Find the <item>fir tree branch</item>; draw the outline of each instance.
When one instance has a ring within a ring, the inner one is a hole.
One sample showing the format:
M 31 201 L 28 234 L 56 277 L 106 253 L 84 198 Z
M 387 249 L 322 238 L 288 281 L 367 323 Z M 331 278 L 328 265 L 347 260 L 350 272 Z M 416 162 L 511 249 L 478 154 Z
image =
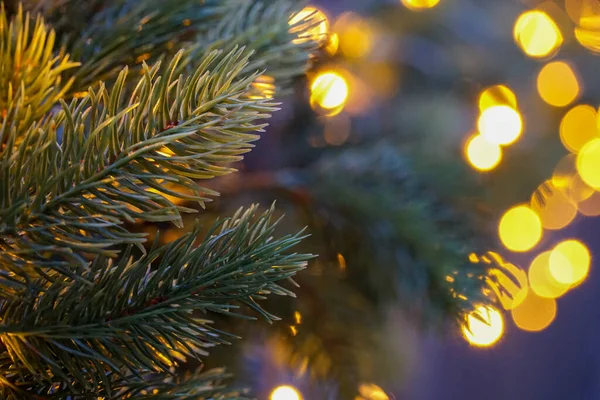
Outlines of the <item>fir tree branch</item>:
M 198 228 L 168 245 L 154 250 L 132 263 L 130 250 L 116 260 L 98 256 L 82 276 L 93 285 L 77 281 L 57 280 L 32 300 L 3 302 L 1 310 L 0 338 L 12 360 L 13 376 L 29 373 L 38 382 L 64 382 L 74 394 L 78 390 L 70 383 L 74 379 L 88 391 L 97 390 L 106 373 L 124 378 L 130 373 L 139 377 L 151 372 L 168 374 L 169 369 L 181 359 L 206 355 L 206 349 L 218 344 L 227 343 L 227 334 L 212 327 L 209 321 L 193 315 L 193 311 L 240 316 L 239 306 L 248 306 L 270 321 L 277 319 L 258 305 L 257 300 L 268 294 L 294 295 L 277 282 L 290 278 L 305 266 L 311 255 L 288 253 L 303 237 L 299 234 L 273 239 L 275 223 L 270 222 L 273 208 L 260 215 L 253 207 L 215 225 L 197 247 L 195 243 L 199 232 Z
M 77 71 L 77 88 L 84 89 L 100 80 L 110 81 L 116 77 L 124 66 L 141 67 L 141 61 L 156 62 L 166 55 L 175 53 L 190 36 L 207 30 L 248 0 L 207 0 L 200 2 L 196 0 L 182 0 L 175 2 L 160 0 L 116 0 L 111 2 L 95 15 L 82 32 L 75 32 L 75 41 L 69 46 L 75 58 L 82 61 L 82 68 Z M 77 7 L 76 2 L 70 1 L 69 8 Z
M 61 51 L 57 56 L 54 51 L 55 37 L 55 31 L 47 29 L 42 18 L 38 16 L 32 26 L 29 14 L 24 15 L 21 7 L 9 23 L 4 5 L 0 3 L 0 56 L 2 60 L 0 64 L 0 123 L 4 125 L 0 134 L 0 150 L 7 139 L 5 135 L 6 127 L 12 124 L 23 127 L 28 127 L 39 118 L 46 114 L 69 89 L 73 83 L 73 78 L 63 82 L 62 77 L 63 72 L 80 65 L 69 60 L 69 55 Z
M 217 26 L 206 33 L 201 35 L 197 38 L 198 46 L 188 54 L 192 60 L 197 58 L 197 54 L 201 54 L 212 49 L 223 49 L 228 51 L 236 46 L 245 46 L 255 51 L 256 56 L 251 59 L 244 72 L 251 73 L 251 71 L 265 69 L 272 81 L 261 81 L 257 88 L 260 96 L 260 89 L 273 82 L 273 90 L 279 95 L 284 94 L 286 90 L 290 89 L 293 79 L 304 74 L 309 65 L 310 53 L 315 50 L 318 44 L 315 40 L 306 37 L 306 32 L 319 22 L 309 17 L 300 20 L 290 25 L 290 17 L 299 10 L 296 3 L 286 0 L 278 0 L 271 3 L 248 1 L 231 13 L 227 18 L 223 18 Z
M 195 179 L 207 179 L 235 171 L 228 164 L 241 159 L 241 155 L 248 151 L 266 124 L 255 121 L 269 117 L 275 106 L 266 100 L 248 98 L 245 94 L 257 75 L 238 77 L 248 62 L 250 54 L 241 47 L 223 56 L 218 50 L 207 53 L 193 75 L 174 76 L 174 72 L 183 53 L 179 53 L 164 70 L 157 64 L 151 68 L 147 67 L 132 93 L 126 94 L 127 69 L 122 72 L 110 91 L 103 86 L 68 104 L 62 102 L 62 110 L 51 118 L 37 123 L 25 132 L 21 142 L 17 144 L 15 130 L 1 129 L 0 135 L 8 134 L 7 148 L 0 154 L 0 253 L 0 261 L 11 274 L 0 277 L 0 282 L 6 287 L 27 281 L 32 273 L 47 277 L 51 270 L 77 279 L 88 262 L 84 254 L 100 254 L 114 258 L 117 253 L 112 247 L 117 244 L 140 244 L 145 240 L 143 235 L 130 233 L 122 225 L 124 221 L 169 221 L 181 226 L 181 212 L 194 211 L 174 205 L 166 196 L 174 196 L 202 203 L 216 193 L 198 186 Z

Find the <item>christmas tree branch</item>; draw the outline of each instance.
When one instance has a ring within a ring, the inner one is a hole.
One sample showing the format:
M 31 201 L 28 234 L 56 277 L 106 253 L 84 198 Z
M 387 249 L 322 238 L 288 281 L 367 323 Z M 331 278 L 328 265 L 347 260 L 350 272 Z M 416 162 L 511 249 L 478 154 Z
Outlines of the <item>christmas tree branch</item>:
M 154 250 L 133 262 L 130 249 L 115 261 L 99 255 L 82 275 L 91 285 L 79 281 L 57 280 L 29 301 L 9 301 L 2 305 L 3 320 L 0 326 L 0 338 L 12 360 L 11 368 L 27 372 L 41 381 L 59 380 L 68 384 L 73 378 L 92 391 L 107 373 L 123 376 L 125 370 L 139 376 L 149 372 L 167 373 L 177 360 L 205 355 L 207 348 L 226 342 L 227 334 L 212 327 L 209 321 L 193 315 L 193 311 L 241 316 L 240 305 L 251 307 L 269 321 L 277 319 L 258 305 L 257 300 L 268 294 L 294 295 L 277 282 L 290 278 L 305 266 L 310 255 L 287 253 L 303 238 L 299 234 L 273 239 L 275 224 L 270 222 L 273 208 L 259 216 L 253 207 L 217 224 L 196 247 L 198 228 L 168 245 Z
M 131 94 L 125 93 L 126 69 L 122 72 L 110 91 L 103 86 L 68 104 L 62 102 L 62 110 L 53 117 L 34 125 L 24 133 L 22 141 L 17 143 L 15 130 L 0 130 L 0 135 L 8 135 L 7 147 L 0 155 L 0 192 L 3 196 L 0 200 L 0 262 L 15 275 L 26 281 L 32 272 L 45 277 L 49 270 L 77 278 L 88 261 L 82 254 L 102 254 L 113 258 L 117 253 L 111 247 L 116 244 L 140 244 L 145 240 L 143 235 L 130 233 L 121 225 L 125 221 L 169 221 L 181 226 L 181 212 L 193 211 L 175 205 L 167 196 L 174 196 L 202 203 L 216 193 L 198 186 L 194 179 L 206 179 L 235 171 L 227 164 L 239 160 L 258 136 L 251 132 L 261 132 L 266 124 L 257 121 L 268 117 L 276 105 L 265 100 L 247 98 L 248 88 L 258 75 L 239 76 L 251 54 L 240 47 L 225 55 L 213 50 L 205 56 L 193 75 L 173 75 L 183 53 L 178 54 L 166 68 L 161 69 L 160 64 L 144 69 L 144 74 Z M 8 284 L 8 277 L 2 276 L 0 282 Z

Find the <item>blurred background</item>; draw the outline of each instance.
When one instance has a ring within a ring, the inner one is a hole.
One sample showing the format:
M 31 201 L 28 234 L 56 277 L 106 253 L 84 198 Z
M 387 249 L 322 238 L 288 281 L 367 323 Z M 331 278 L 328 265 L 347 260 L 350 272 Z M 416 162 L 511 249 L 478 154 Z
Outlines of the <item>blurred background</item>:
M 600 136 L 597 111 L 600 88 L 600 0 L 315 0 L 289 22 L 307 16 L 315 21 L 309 37 L 322 44 L 307 75 L 292 92 L 278 93 L 272 77 L 264 76 L 254 84 L 257 96 L 274 97 L 284 103 L 256 148 L 245 160 L 240 173 L 216 183 L 223 196 L 204 217 L 208 219 L 254 201 L 266 204 L 275 200 L 288 217 L 282 230 L 306 226 L 312 235 L 304 249 L 320 256 L 298 280 L 297 301 L 273 303 L 271 309 L 284 320 L 275 327 L 235 326 L 245 336 L 240 357 L 228 348 L 217 349 L 215 365 L 234 358 L 240 383 L 251 385 L 261 399 L 282 400 L 314 399 L 505 400 L 600 399 L 600 310 L 600 280 L 595 261 L 600 250 L 597 218 L 600 213 Z

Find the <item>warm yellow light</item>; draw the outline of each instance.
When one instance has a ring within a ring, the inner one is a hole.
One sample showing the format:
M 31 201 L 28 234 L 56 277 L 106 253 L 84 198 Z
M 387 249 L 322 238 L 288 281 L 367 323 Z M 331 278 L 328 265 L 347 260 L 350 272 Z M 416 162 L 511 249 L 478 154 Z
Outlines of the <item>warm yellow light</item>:
M 514 40 L 524 53 L 533 58 L 541 58 L 546 57 L 556 52 L 563 42 L 563 37 L 560 30 L 550 16 L 544 12 L 536 10 L 527 11 L 520 15 L 516 21 L 513 30 Z
M 499 145 L 507 145 L 513 143 L 520 135 L 522 131 L 522 122 L 521 117 L 517 111 L 511 107 L 504 105 L 497 105 L 485 109 L 481 114 L 478 120 L 478 129 L 480 134 L 489 142 Z
M 432 8 L 436 6 L 440 1 L 441 0 L 401 0 L 402 4 L 407 8 L 414 11 L 419 11 Z
M 530 204 L 532 209 L 539 217 L 544 228 L 556 230 L 561 229 L 565 227 L 572 222 L 577 214 L 577 208 L 574 202 L 569 199 L 562 190 L 556 188 L 550 179 L 539 186 L 532 196 Z
M 577 169 L 583 181 L 588 185 L 597 189 L 600 188 L 600 139 L 594 139 L 586 144 L 581 150 L 577 157 Z
M 273 77 L 266 75 L 260 75 L 250 86 L 250 90 L 248 96 L 251 99 L 272 99 L 275 94 L 275 81 Z
M 578 152 L 586 143 L 595 138 L 599 138 L 597 131 L 597 114 L 595 109 L 588 105 L 577 105 L 567 112 L 563 118 L 560 125 L 560 137 L 563 144 L 567 149 L 573 152 Z
M 589 50 L 594 53 L 600 53 L 600 29 L 588 29 L 580 27 L 575 27 L 574 31 L 576 40 L 585 48 Z
M 561 159 L 553 171 L 552 182 L 553 186 L 561 191 L 573 202 L 577 204 L 578 210 L 581 202 L 591 197 L 595 191 L 595 190 L 585 183 L 581 178 L 577 170 L 576 163 L 577 158 L 575 154 L 568 154 Z
M 280 386 L 273 390 L 270 397 L 270 400 L 303 400 L 300 394 L 294 387 L 285 385 L 287 386 Z
M 590 197 L 578 203 L 578 208 L 579 212 L 583 215 L 592 217 L 593 216 L 600 216 L 600 192 L 595 191 Z
M 356 14 L 348 11 L 340 16 L 334 25 L 334 30 L 339 34 L 339 47 L 341 52 L 348 58 L 360 58 L 368 55 L 372 48 L 375 40 L 375 32 L 369 21 Z
M 349 91 L 347 82 L 343 76 L 336 72 L 326 72 L 318 75 L 314 80 L 311 86 L 311 105 L 317 105 L 323 109 L 330 112 L 329 115 L 333 112 L 339 113 L 343 107 L 348 97 Z
M 525 205 L 520 205 L 512 208 L 505 213 L 502 217 L 499 224 L 499 235 L 502 242 L 508 249 L 517 252 L 524 252 L 533 248 L 541 239 L 543 231 L 541 222 L 539 216 L 529 207 Z
M 487 88 L 480 94 L 479 101 L 479 108 L 481 112 L 491 107 L 499 105 L 503 105 L 508 106 L 514 109 L 517 109 L 517 100 L 515 94 L 507 86 L 503 85 L 496 85 Z
M 361 384 L 359 387 L 359 392 L 364 400 L 389 400 L 389 396 L 384 392 L 382 388 L 377 385 L 371 383 L 369 384 Z
M 545 65 L 540 71 L 537 78 L 537 86 L 538 92 L 543 100 L 549 104 L 558 107 L 564 107 L 571 103 L 578 97 L 580 90 L 578 79 L 572 67 L 564 61 L 555 61 Z
M 584 244 L 577 240 L 567 240 L 558 244 L 552 251 L 550 257 L 550 272 L 553 278 L 557 281 L 564 284 L 573 286 L 583 282 L 588 275 L 591 261 L 591 257 L 588 249 Z
M 490 286 L 504 309 L 510 310 L 521 304 L 527 296 L 528 288 L 528 281 L 526 272 L 512 264 L 505 262 L 497 253 L 489 252 L 490 256 L 496 259 L 501 268 L 493 268 L 489 270 L 490 278 Z
M 554 299 L 544 298 L 537 295 L 531 290 L 530 290 L 527 295 L 526 299 L 517 307 L 510 311 L 514 322 L 520 329 L 533 332 L 541 331 L 550 325 L 555 318 L 556 314 L 556 302 Z
M 339 47 L 339 38 L 338 34 L 334 33 L 332 33 L 329 37 L 328 41 L 324 48 L 326 52 L 330 55 L 335 55 Z
M 328 19 L 324 12 L 313 6 L 307 6 L 296 14 L 291 17 L 289 24 L 291 27 L 290 32 L 295 33 L 301 31 L 303 32 L 292 42 L 297 44 L 306 42 L 310 40 L 321 42 L 327 39 L 327 35 L 329 31 L 329 24 Z M 309 29 L 304 29 L 306 27 Z
M 470 138 L 466 144 L 465 149 L 466 158 L 475 169 L 482 171 L 489 171 L 495 168 L 500 162 L 502 158 L 502 150 L 498 145 L 488 142 L 482 135 L 475 135 Z
M 596 0 L 565 0 L 565 8 L 567 13 L 574 23 L 583 28 L 597 30 L 595 29 L 600 29 L 600 3 Z
M 498 310 L 491 306 L 482 305 L 477 307 L 467 318 L 467 322 L 462 328 L 463 335 L 467 341 L 473 345 L 481 347 L 487 347 L 492 345 L 498 341 L 504 332 L 504 322 L 502 316 Z
M 530 266 L 528 275 L 531 288 L 537 295 L 546 298 L 557 298 L 561 296 L 569 290 L 570 285 L 559 282 L 553 277 L 550 271 L 550 259 L 551 253 L 549 250 L 538 255 L 532 262 Z

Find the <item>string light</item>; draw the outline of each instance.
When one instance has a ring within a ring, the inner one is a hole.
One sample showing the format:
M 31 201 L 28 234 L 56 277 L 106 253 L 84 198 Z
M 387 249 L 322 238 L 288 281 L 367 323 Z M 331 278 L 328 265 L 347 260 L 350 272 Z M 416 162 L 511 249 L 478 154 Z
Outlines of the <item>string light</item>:
M 293 386 L 283 385 L 285 386 L 280 386 L 273 390 L 270 396 L 270 400 L 303 400 L 300 394 Z
M 597 114 L 595 109 L 589 105 L 577 105 L 568 111 L 561 120 L 560 129 L 560 137 L 563 144 L 567 149 L 573 152 L 578 152 L 586 143 L 595 138 L 599 138 L 597 132 Z
M 414 11 L 420 11 L 432 8 L 436 6 L 441 1 L 439 0 L 401 0 L 402 4 L 407 8 Z
M 540 71 L 537 78 L 537 86 L 538 92 L 543 100 L 550 105 L 558 107 L 563 107 L 568 105 L 574 101 L 579 95 L 580 89 L 578 79 L 572 66 L 563 61 L 557 61 L 546 64 Z
M 559 282 L 553 277 L 550 271 L 550 259 L 551 253 L 549 250 L 538 255 L 532 262 L 529 269 L 529 280 L 531 288 L 537 295 L 546 298 L 557 298 L 566 293 L 569 289 L 570 285 Z M 563 258 L 562 260 L 556 260 L 562 263 L 569 261 Z M 555 255 L 562 257 L 559 252 Z
M 517 108 L 517 100 L 515 95 L 511 89 L 504 85 L 496 85 L 487 88 L 480 94 L 478 103 L 480 111 L 481 112 L 491 107 L 499 105 L 503 105 L 508 106 L 516 110 Z
M 562 190 L 555 187 L 552 180 L 548 180 L 540 185 L 532 196 L 530 204 L 532 209 L 539 217 L 544 228 L 555 230 L 562 229 L 571 223 L 577 215 L 577 208 L 574 202 L 569 199 Z
M 361 396 L 360 399 L 363 400 L 389 400 L 389 397 L 382 388 L 375 384 L 370 383 L 368 384 L 363 384 L 359 385 L 359 392 Z
M 583 181 L 588 185 L 594 188 L 600 188 L 600 139 L 594 139 L 586 144 L 581 150 L 577 157 L 576 166 L 577 164 L 577 169 Z
M 523 330 L 533 332 L 541 331 L 548 327 L 553 321 L 555 319 L 557 308 L 555 299 L 545 298 L 539 296 L 530 290 L 525 299 L 519 306 L 511 310 L 511 316 L 516 326 Z
M 524 53 L 533 58 L 542 58 L 547 57 L 556 52 L 563 42 L 563 37 L 558 27 L 549 15 L 542 11 L 538 10 L 526 11 L 517 18 L 513 30 L 514 40 Z
M 591 257 L 588 249 L 582 242 L 572 239 L 566 240 L 558 244 L 551 252 L 549 262 L 549 269 L 552 276 L 555 280 L 563 284 L 572 286 L 578 285 L 585 280 L 589 272 Z
M 504 322 L 502 316 L 498 310 L 491 306 L 487 305 L 478 306 L 478 307 L 468 315 L 466 324 L 462 328 L 463 335 L 467 341 L 473 345 L 481 347 L 487 347 L 492 345 L 500 339 L 504 331 Z
M 543 231 L 541 221 L 539 217 L 529 206 L 523 205 L 518 205 L 508 210 L 502 217 L 499 224 L 499 235 L 504 246 L 513 251 L 520 252 L 524 252 L 533 248 L 541 239 Z
M 502 158 L 502 150 L 497 144 L 491 143 L 482 136 L 476 134 L 471 137 L 466 144 L 465 149 L 465 155 L 470 164 L 476 169 L 480 171 L 489 171 L 495 168 L 500 162 Z
M 339 113 L 343 108 L 349 94 L 348 84 L 345 78 L 337 72 L 330 71 L 321 73 L 314 79 L 311 85 L 311 105 L 320 107 L 327 115 L 331 116 Z
M 292 42 L 298 44 L 307 42 L 311 40 L 318 42 L 322 42 L 326 40 L 329 29 L 329 22 L 325 13 L 316 7 L 311 6 L 307 6 L 296 14 L 289 20 L 289 24 L 292 28 L 290 29 L 290 33 L 303 32 Z M 309 24 L 310 28 L 305 30 L 303 28 Z
M 481 114 L 478 120 L 478 129 L 481 135 L 489 142 L 499 145 L 507 145 L 515 142 L 522 132 L 522 120 L 518 111 L 509 106 L 503 105 L 497 105 L 485 109 Z

